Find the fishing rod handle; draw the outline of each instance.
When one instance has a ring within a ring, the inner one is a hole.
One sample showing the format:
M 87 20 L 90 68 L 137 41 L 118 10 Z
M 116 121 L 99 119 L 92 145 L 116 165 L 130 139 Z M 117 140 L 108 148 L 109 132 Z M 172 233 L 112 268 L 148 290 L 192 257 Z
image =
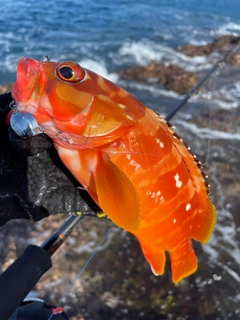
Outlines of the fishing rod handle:
M 29 245 L 18 259 L 0 275 L 0 320 L 7 320 L 14 312 L 16 310 L 27 295 L 32 289 L 44 273 L 51 268 L 52 264 L 51 258 L 47 252 L 43 248 L 33 245 Z
M 65 240 L 67 236 L 71 233 L 73 229 L 84 217 L 81 213 L 80 215 L 74 216 L 73 215 L 69 216 L 57 230 L 41 245 L 41 248 L 45 250 L 50 256 L 52 256 Z

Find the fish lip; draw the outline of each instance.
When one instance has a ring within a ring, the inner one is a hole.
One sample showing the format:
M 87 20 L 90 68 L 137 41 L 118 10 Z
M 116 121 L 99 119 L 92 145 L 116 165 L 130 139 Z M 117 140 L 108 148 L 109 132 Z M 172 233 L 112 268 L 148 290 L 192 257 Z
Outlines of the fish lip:
M 32 94 L 35 88 L 39 74 L 39 67 L 40 65 L 38 61 L 33 59 L 28 58 L 24 56 L 23 56 L 19 58 L 17 68 L 17 77 L 16 82 L 12 90 L 12 95 L 13 99 L 17 102 L 24 102 L 28 101 Z

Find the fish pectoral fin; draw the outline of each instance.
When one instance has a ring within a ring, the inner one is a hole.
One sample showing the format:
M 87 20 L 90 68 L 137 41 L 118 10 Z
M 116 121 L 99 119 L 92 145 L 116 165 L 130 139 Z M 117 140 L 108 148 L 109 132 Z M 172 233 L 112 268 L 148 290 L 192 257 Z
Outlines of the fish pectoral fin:
M 93 173 L 96 186 L 98 201 L 100 207 L 113 222 L 120 227 L 126 230 L 131 232 L 135 231 L 138 227 L 140 219 L 141 209 L 139 198 L 137 193 L 132 183 L 128 177 L 109 159 L 108 155 L 101 153 L 99 156 L 96 171 Z

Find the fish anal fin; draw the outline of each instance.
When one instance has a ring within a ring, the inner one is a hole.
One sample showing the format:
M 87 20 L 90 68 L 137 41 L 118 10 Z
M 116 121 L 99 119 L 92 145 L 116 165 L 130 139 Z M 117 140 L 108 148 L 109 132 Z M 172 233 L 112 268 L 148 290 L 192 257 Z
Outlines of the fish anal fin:
M 169 254 L 171 264 L 172 276 L 172 281 L 175 283 L 192 274 L 197 270 L 198 265 L 197 261 L 196 256 L 192 247 L 191 241 L 189 238 L 189 241 L 184 241 L 183 243 L 179 243 L 179 245 L 172 251 L 168 252 Z
M 206 204 L 201 207 L 197 212 L 195 217 L 194 222 L 192 233 L 192 237 L 193 239 L 202 243 L 206 243 L 209 239 L 212 233 L 214 226 L 216 222 L 216 211 L 214 205 L 209 201 L 211 200 L 207 199 Z
M 141 208 L 139 198 L 135 188 L 130 180 L 109 158 L 107 154 L 103 153 L 99 153 L 96 170 L 93 172 L 98 200 L 99 205 L 102 209 L 113 222 L 120 227 L 128 231 L 133 232 L 138 228 L 140 219 L 141 212 Z
M 144 255 L 146 259 L 150 265 L 152 271 L 155 276 L 162 275 L 164 272 L 165 265 L 166 259 L 165 253 L 163 249 L 162 249 L 157 246 L 149 244 L 150 245 L 143 245 L 140 243 Z

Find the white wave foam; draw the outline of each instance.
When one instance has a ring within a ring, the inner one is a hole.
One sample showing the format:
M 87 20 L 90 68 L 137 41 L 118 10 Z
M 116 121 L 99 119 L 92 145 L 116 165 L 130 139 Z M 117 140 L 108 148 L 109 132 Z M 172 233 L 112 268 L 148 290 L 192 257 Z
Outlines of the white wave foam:
M 94 251 L 97 244 L 99 240 L 99 237 L 95 232 L 91 231 L 89 233 L 93 240 L 92 241 L 88 241 L 88 243 L 82 245 L 77 248 L 74 248 L 74 252 L 78 253 L 79 254 L 86 253 L 91 253 Z M 109 231 L 104 243 L 99 247 L 98 247 L 97 251 L 103 251 L 107 248 L 109 247 L 109 246 L 112 242 L 114 238 L 117 234 L 125 233 L 124 231 L 118 228 L 114 227 L 112 227 Z
M 109 73 L 107 69 L 104 64 L 99 62 L 95 60 L 89 59 L 84 59 L 79 62 L 81 66 L 92 71 L 113 82 L 115 82 L 117 81 L 119 77 L 118 74 L 114 73 Z
M 226 99 L 235 104 L 234 106 L 237 107 L 239 106 L 240 96 L 240 81 L 231 84 L 231 86 L 222 87 L 219 91 Z
M 215 107 L 217 106 L 221 108 L 222 109 L 226 110 L 230 110 L 234 108 L 237 108 L 239 106 L 239 102 L 235 101 L 225 101 L 217 99 L 213 99 L 215 100 L 212 100 L 212 104 L 213 103 Z
M 236 81 L 238 82 L 231 82 L 228 84 L 223 86 L 219 89 L 204 93 L 201 93 L 201 97 L 208 100 L 211 100 L 211 104 L 216 108 L 217 107 L 223 109 L 228 110 L 239 107 L 240 101 L 240 81 Z
M 0 70 L 6 72 L 14 73 L 16 70 L 18 57 L 15 56 L 15 54 L 8 54 L 0 63 Z
M 233 22 L 230 22 L 226 23 L 221 26 L 216 30 L 211 31 L 210 34 L 214 36 L 224 35 L 228 34 L 239 35 L 240 33 L 240 24 L 238 23 Z
M 216 109 L 218 108 L 226 110 L 230 110 L 239 107 L 239 101 L 238 101 L 226 91 L 225 90 L 222 90 L 214 92 L 202 93 L 201 92 L 201 97 L 210 101 L 212 108 Z M 191 99 L 191 102 L 199 102 L 198 98 L 200 97 L 198 96 L 197 95 L 195 99 L 194 95 Z M 220 91 L 224 91 L 221 94 Z M 222 98 L 224 100 L 221 100 L 221 96 Z
M 233 270 L 225 264 L 224 264 L 220 262 L 214 262 L 218 265 L 224 270 L 235 280 L 239 283 L 240 283 L 240 277 L 237 273 L 237 272 Z M 228 249 L 228 253 L 230 252 Z
M 133 62 L 139 65 L 145 65 L 151 61 L 160 61 L 163 59 L 164 55 L 164 48 L 152 42 L 145 40 L 141 40 L 143 41 L 128 41 L 123 44 L 118 53 L 124 58 L 125 62 Z
M 151 85 L 138 83 L 133 81 L 130 81 L 128 82 L 124 80 L 119 81 L 119 83 L 123 85 L 122 86 L 131 88 L 136 89 L 139 91 L 145 91 L 149 92 L 154 96 L 158 97 L 160 96 L 164 96 L 173 98 L 178 99 L 182 99 L 183 97 L 183 96 L 173 91 L 164 89 L 158 86 Z
M 172 123 L 174 124 L 183 126 L 185 129 L 190 131 L 195 135 L 201 139 L 205 139 L 216 140 L 214 139 L 221 140 L 240 140 L 240 133 L 230 133 L 222 131 L 214 130 L 209 129 L 211 128 L 201 128 L 196 126 L 195 124 L 183 121 L 184 120 L 173 120 Z
M 226 252 L 224 256 L 226 260 L 226 253 L 230 256 L 231 261 L 235 261 L 239 266 L 240 262 L 240 250 L 238 242 L 236 239 L 237 235 L 238 227 L 235 223 L 232 215 L 230 211 L 226 209 L 225 205 L 226 201 L 223 190 L 223 186 L 219 180 L 219 175 L 216 166 L 212 165 L 210 169 L 209 174 L 214 183 L 216 193 L 216 197 L 215 202 L 217 210 L 217 216 L 218 222 L 215 227 L 215 229 L 207 245 L 202 246 L 204 252 L 205 252 L 209 255 L 212 262 L 219 266 L 224 270 L 234 279 L 238 282 L 240 282 L 240 276 L 235 270 L 231 269 L 231 264 L 227 265 L 221 261 L 222 259 L 222 252 Z M 231 248 L 231 250 L 228 249 Z
M 118 53 L 124 63 L 129 63 L 144 66 L 150 63 L 151 61 L 164 63 L 166 65 L 175 64 L 189 71 L 199 71 L 213 66 L 208 62 L 206 57 L 202 56 L 189 57 L 173 49 L 162 44 L 161 45 L 144 39 L 140 41 L 129 41 L 125 42 L 119 50 Z

